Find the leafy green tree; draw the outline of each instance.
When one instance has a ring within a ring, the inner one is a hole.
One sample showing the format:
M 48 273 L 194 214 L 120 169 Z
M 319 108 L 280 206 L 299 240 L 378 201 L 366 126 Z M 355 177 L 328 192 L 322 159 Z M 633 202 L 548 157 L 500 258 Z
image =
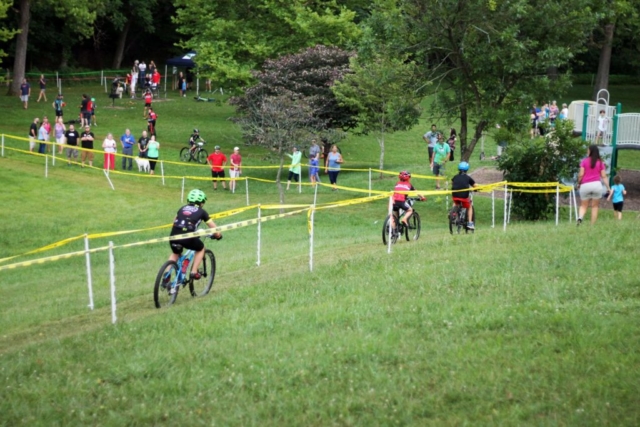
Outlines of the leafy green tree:
M 251 71 L 258 68 L 267 59 L 299 51 L 303 48 L 321 44 L 345 47 L 359 36 L 359 29 L 354 23 L 355 13 L 338 2 L 322 0 L 277 2 L 272 0 L 222 0 L 213 2 L 206 0 L 175 0 L 177 9 L 175 19 L 179 33 L 186 38 L 179 45 L 197 51 L 196 62 L 203 73 L 219 83 L 229 86 L 245 86 L 254 80 Z
M 10 40 L 17 34 L 17 30 L 13 29 L 7 28 L 4 21 L 0 29 L 0 42 L 6 42 Z M 7 11 L 11 6 L 13 2 L 8 0 L 0 0 L 0 20 L 6 19 L 7 15 Z M 0 49 L 0 65 L 2 62 L 2 58 L 7 56 L 4 50 Z M 4 80 L 4 76 L 0 76 L 0 81 Z
M 570 83 L 567 71 L 560 71 L 558 79 L 547 79 L 546 72 L 551 66 L 563 70 L 576 53 L 584 48 L 585 38 L 594 25 L 595 18 L 590 7 L 591 0 L 561 1 L 503 0 L 378 0 L 377 5 L 384 7 L 393 18 L 401 21 L 403 28 L 403 44 L 397 48 L 409 53 L 423 71 L 422 81 L 434 83 L 429 87 L 436 98 L 430 112 L 433 117 L 444 117 L 451 121 L 459 120 L 461 125 L 459 136 L 463 160 L 469 159 L 484 130 L 501 115 L 515 114 L 526 109 L 528 104 L 537 98 L 543 100 L 551 94 L 558 96 Z M 470 124 L 474 127 L 469 141 Z
M 508 147 L 498 161 L 498 169 L 503 171 L 505 180 L 513 182 L 532 182 L 536 183 L 557 182 L 564 178 L 571 178 L 576 174 L 579 168 L 579 162 L 585 155 L 584 143 L 581 139 L 573 137 L 573 122 L 568 120 L 556 120 L 555 125 L 545 136 L 531 139 L 526 129 L 522 128 L 511 135 L 511 141 Z M 513 205 L 513 212 L 515 216 L 526 220 L 535 220 L 546 219 L 553 211 L 556 197 L 548 194 L 514 192 Z

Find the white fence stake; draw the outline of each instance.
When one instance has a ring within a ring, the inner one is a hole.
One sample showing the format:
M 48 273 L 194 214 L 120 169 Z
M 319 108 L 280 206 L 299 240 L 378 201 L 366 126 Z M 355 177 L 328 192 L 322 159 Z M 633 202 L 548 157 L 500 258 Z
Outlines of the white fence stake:
M 510 217 L 512 208 L 513 198 L 513 190 L 510 190 L 509 197 L 509 206 L 507 218 L 507 223 L 510 223 Z
M 310 271 L 313 271 L 313 257 L 314 235 L 314 225 L 315 205 L 312 209 L 310 216 L 310 240 L 309 261 L 309 265 Z
M 104 174 L 110 185 L 113 191 L 114 190 L 115 190 L 114 186 L 111 180 L 110 179 L 109 174 L 107 170 L 103 170 Z
M 87 269 L 87 281 L 89 296 L 89 307 L 92 311 L 94 308 L 93 294 L 92 287 L 92 283 L 91 264 L 89 248 L 89 241 L 88 234 L 85 233 L 84 237 L 85 247 L 86 271 Z
M 504 204 L 503 223 L 503 231 L 506 231 L 507 221 L 507 211 L 508 195 L 507 184 L 505 184 L 504 189 Z
M 160 161 L 161 173 L 162 179 L 162 183 L 164 187 L 165 184 L 165 178 L 164 174 L 163 161 Z
M 495 228 L 495 191 L 496 190 L 492 189 L 492 228 Z
M 558 225 L 559 221 L 559 184 L 557 184 L 556 191 L 556 226 Z
M 115 324 L 117 319 L 116 314 L 116 306 L 115 283 L 115 263 L 113 251 L 113 243 L 111 240 L 109 243 L 109 255 L 110 277 L 110 284 L 111 304 L 112 320 L 112 324 Z
M 446 195 L 445 198 L 445 204 L 446 210 L 448 213 L 449 209 L 449 195 Z M 448 179 L 445 182 L 445 190 L 448 194 L 449 188 Z M 451 193 L 450 196 L 453 197 L 453 193 Z
M 101 85 L 104 84 L 105 81 L 104 76 L 104 72 L 105 71 L 101 70 L 101 74 L 100 83 Z M 106 88 L 106 85 L 105 86 Z
M 245 177 L 245 181 L 246 197 L 246 204 L 248 207 L 250 202 L 249 199 L 249 191 L 248 178 Z
M 392 230 L 393 228 L 391 223 L 393 211 L 393 196 L 390 196 L 389 200 L 388 215 L 389 220 L 388 225 L 388 247 L 387 254 L 391 253 L 391 240 Z M 384 226 L 384 221 L 383 223 L 383 228 Z
M 257 229 L 258 233 L 257 246 L 257 261 L 255 265 L 260 266 L 261 245 L 261 207 L 259 203 L 258 206 L 258 214 L 257 216 L 258 220 Z
M 316 185 L 314 187 L 314 197 L 313 202 L 314 208 L 317 202 L 317 196 L 318 188 L 319 186 L 317 182 Z
M 571 189 L 569 192 L 569 223 L 571 222 L 572 218 L 572 207 L 573 209 L 572 198 L 573 194 Z
M 573 199 L 575 216 L 576 221 L 578 220 L 579 214 L 576 197 L 575 189 L 576 188 L 572 186 Z
M 185 181 L 185 177 L 183 177 L 182 182 L 181 199 L 181 203 L 183 203 L 184 199 L 184 193 Z

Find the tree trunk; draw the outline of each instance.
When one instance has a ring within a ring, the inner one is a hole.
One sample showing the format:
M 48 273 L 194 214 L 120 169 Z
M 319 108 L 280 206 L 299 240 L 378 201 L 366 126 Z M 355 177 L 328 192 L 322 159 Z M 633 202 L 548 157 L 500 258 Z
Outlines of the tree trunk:
M 482 134 L 487 125 L 488 124 L 486 120 L 481 120 L 476 126 L 473 138 L 469 144 L 467 148 L 462 155 L 462 160 L 468 162 L 473 152 L 478 141 L 482 138 Z
M 131 26 L 132 18 L 129 18 L 119 34 L 116 49 L 112 66 L 113 69 L 120 69 L 123 58 L 125 45 L 126 45 L 127 36 Z
M 601 49 L 597 73 L 593 90 L 592 99 L 597 102 L 597 93 L 602 89 L 608 89 L 608 84 L 610 67 L 612 47 L 613 38 L 615 30 L 615 23 L 609 23 L 604 26 L 604 40 Z
M 460 108 L 460 112 L 461 126 L 459 135 L 460 141 L 461 159 L 464 160 L 466 155 L 466 159 L 470 158 L 471 153 L 466 154 L 467 149 L 468 120 L 468 116 L 466 107 L 463 103 Z
M 27 50 L 28 37 L 30 18 L 30 0 L 20 0 L 20 19 L 19 28 L 20 32 L 16 38 L 16 48 L 13 71 L 13 79 L 9 89 L 8 95 L 19 95 L 20 86 L 25 75 L 25 71 Z

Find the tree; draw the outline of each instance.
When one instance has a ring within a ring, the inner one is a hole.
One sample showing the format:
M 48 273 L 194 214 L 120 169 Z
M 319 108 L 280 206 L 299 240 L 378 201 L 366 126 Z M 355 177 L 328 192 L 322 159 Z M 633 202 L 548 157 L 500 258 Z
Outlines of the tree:
M 548 79 L 545 73 L 549 67 L 557 67 L 562 70 L 576 53 L 583 49 L 586 35 L 593 27 L 595 19 L 589 7 L 590 0 L 540 2 L 531 0 L 502 1 L 498 0 L 378 0 L 379 7 L 384 7 L 403 24 L 403 45 L 398 48 L 409 53 L 424 72 L 422 81 L 432 81 L 431 92 L 436 95 L 431 113 L 452 120 L 460 120 L 461 126 L 459 135 L 463 161 L 469 159 L 484 130 L 501 116 L 512 115 L 527 108 L 527 104 L 539 97 L 543 100 L 551 94 L 558 95 L 570 84 L 567 71 L 560 71 L 557 81 Z M 468 130 L 470 122 L 475 125 L 472 138 L 468 141 Z
M 267 59 L 299 51 L 303 48 L 320 44 L 344 47 L 359 36 L 359 29 L 353 22 L 356 13 L 336 2 L 323 0 L 276 2 L 269 0 L 222 0 L 214 2 L 203 0 L 176 0 L 177 12 L 174 20 L 178 26 L 178 32 L 187 38 L 180 43 L 183 47 L 197 51 L 196 63 L 204 73 L 218 83 L 230 86 L 244 86 L 252 82 L 252 70 L 256 69 Z
M 262 71 L 252 73 L 257 84 L 245 89 L 244 94 L 233 101 L 240 114 L 250 114 L 256 111 L 252 108 L 266 96 L 276 96 L 283 93 L 292 93 L 299 99 L 303 99 L 310 105 L 322 127 L 348 130 L 356 125 L 355 113 L 351 108 L 339 105 L 331 89 L 335 82 L 339 81 L 350 72 L 349 65 L 349 59 L 354 54 L 335 47 L 328 47 L 320 45 L 299 51 L 297 54 L 285 55 L 275 59 L 265 61 Z
M 293 146 L 309 139 L 311 134 L 321 128 L 320 123 L 316 116 L 313 108 L 306 100 L 291 92 L 284 92 L 274 96 L 266 96 L 260 99 L 253 99 L 252 103 L 246 104 L 242 107 L 240 115 L 233 119 L 240 127 L 244 137 L 248 143 L 261 146 L 276 153 L 279 160 L 279 167 L 277 172 L 276 181 L 279 192 L 280 202 L 284 204 L 284 191 L 281 183 L 281 179 L 284 162 L 285 154 L 291 150 Z M 235 104 L 240 100 L 237 98 L 230 103 Z
M 57 17 L 65 19 L 65 28 L 74 28 L 77 33 L 84 37 L 89 37 L 93 32 L 93 25 L 96 15 L 95 11 L 101 4 L 101 0 L 97 0 L 86 3 L 75 0 L 43 0 L 43 3 L 38 3 L 38 7 L 49 7 L 53 9 Z M 16 47 L 14 59 L 13 74 L 13 79 L 9 91 L 10 96 L 18 94 L 21 83 L 25 75 L 25 70 L 27 53 L 29 29 L 31 18 L 31 11 L 32 5 L 30 0 L 17 0 L 19 9 L 19 33 L 16 40 Z
M 5 42 L 10 40 L 16 35 L 18 31 L 13 29 L 8 28 L 3 25 L 0 29 L 0 42 Z M 0 20 L 7 18 L 7 11 L 12 4 L 12 1 L 6 0 L 0 0 Z M 0 49 L 0 65 L 2 62 L 2 58 L 7 56 L 4 50 Z M 4 81 L 4 76 L 0 76 L 0 81 Z

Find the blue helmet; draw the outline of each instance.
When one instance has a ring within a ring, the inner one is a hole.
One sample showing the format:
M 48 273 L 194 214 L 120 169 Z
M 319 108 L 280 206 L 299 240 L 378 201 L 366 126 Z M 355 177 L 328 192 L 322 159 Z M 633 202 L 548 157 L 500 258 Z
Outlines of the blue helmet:
M 468 162 L 464 162 L 464 161 L 459 163 L 458 168 L 459 171 L 465 171 L 465 172 L 469 170 L 470 166 Z

